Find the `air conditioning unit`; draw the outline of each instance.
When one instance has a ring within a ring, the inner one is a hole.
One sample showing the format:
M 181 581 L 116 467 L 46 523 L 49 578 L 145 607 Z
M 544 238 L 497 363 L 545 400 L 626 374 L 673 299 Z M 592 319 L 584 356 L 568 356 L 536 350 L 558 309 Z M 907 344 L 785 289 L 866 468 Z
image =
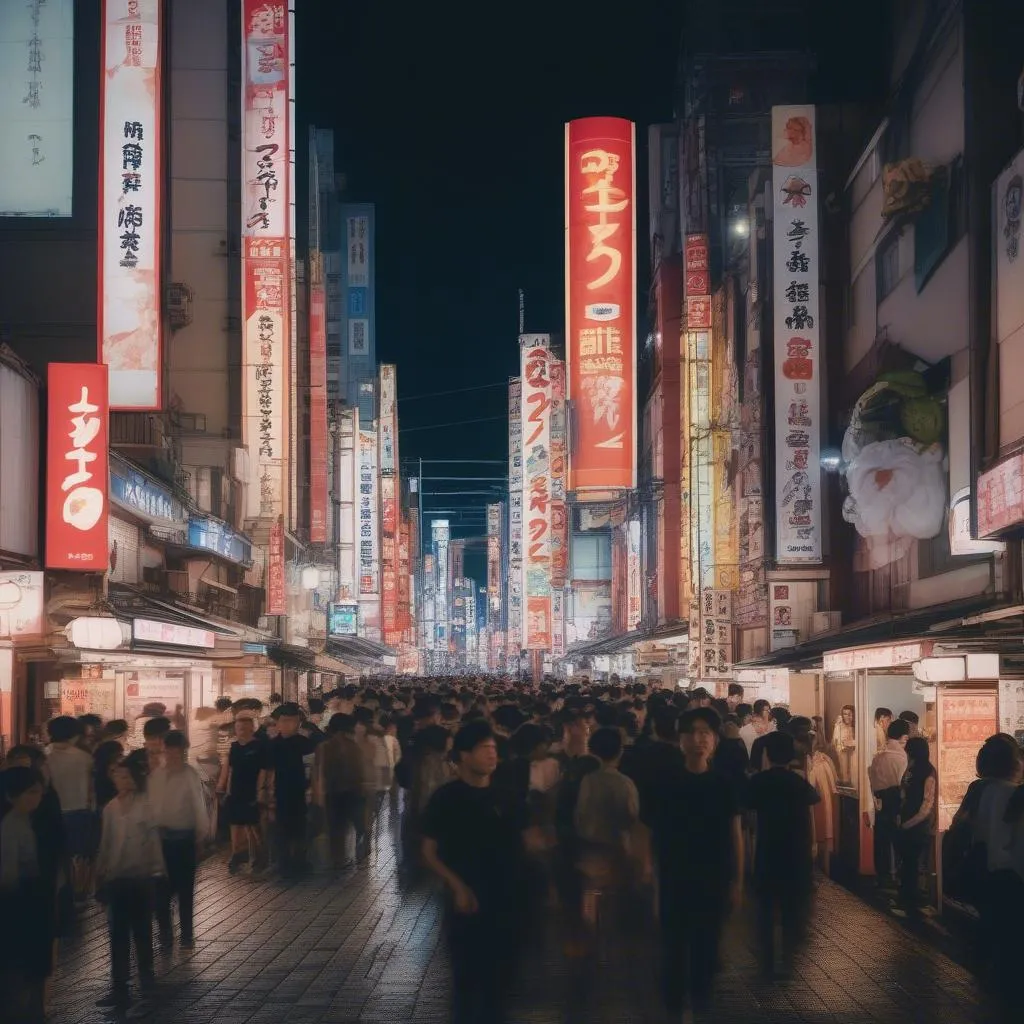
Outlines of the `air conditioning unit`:
M 816 636 L 836 630 L 842 625 L 842 615 L 840 611 L 833 611 L 829 610 L 812 613 L 811 632 L 811 637 Z

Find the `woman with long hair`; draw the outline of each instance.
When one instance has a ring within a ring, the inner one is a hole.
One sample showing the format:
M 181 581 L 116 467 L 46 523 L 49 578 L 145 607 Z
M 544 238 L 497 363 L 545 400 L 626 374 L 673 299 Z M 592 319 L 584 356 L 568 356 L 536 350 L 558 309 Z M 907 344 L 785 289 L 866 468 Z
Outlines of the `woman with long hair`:
M 901 856 L 899 902 L 901 909 L 908 914 L 917 914 L 919 910 L 919 881 L 922 862 L 933 839 L 937 814 L 937 778 L 935 769 L 930 760 L 930 752 L 927 740 L 919 736 L 907 740 L 906 750 L 908 765 L 900 784 L 900 828 L 897 844 Z

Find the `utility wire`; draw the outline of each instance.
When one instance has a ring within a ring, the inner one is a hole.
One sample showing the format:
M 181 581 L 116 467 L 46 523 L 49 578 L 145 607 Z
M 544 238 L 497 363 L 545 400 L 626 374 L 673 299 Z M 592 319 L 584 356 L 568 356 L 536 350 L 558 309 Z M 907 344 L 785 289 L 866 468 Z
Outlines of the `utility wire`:
M 398 402 L 418 400 L 482 390 L 492 389 L 500 387 L 507 388 L 510 381 L 506 380 L 489 384 L 465 387 L 456 389 L 427 393 L 411 396 L 399 396 Z
M 463 420 L 417 427 L 405 428 L 400 428 L 399 433 L 406 433 L 411 432 L 446 428 L 485 422 L 502 421 L 507 421 L 509 416 L 505 415 Z

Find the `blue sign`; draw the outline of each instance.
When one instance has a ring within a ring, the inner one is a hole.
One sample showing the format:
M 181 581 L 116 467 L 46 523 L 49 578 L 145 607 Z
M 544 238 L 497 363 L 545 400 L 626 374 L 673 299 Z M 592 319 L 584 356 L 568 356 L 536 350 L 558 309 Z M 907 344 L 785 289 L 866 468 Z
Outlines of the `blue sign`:
M 233 530 L 220 520 L 205 518 L 190 518 L 188 528 L 188 542 L 190 547 L 212 552 L 224 558 L 240 564 L 251 564 L 252 560 L 250 540 Z
M 368 314 L 369 306 L 369 289 L 361 287 L 350 287 L 347 292 L 348 300 L 348 315 L 350 318 L 363 317 Z
M 357 635 L 358 604 L 353 603 L 347 604 L 330 604 L 328 620 L 328 632 L 330 636 L 352 636 Z
M 150 518 L 171 521 L 184 522 L 184 511 L 181 502 L 174 498 L 170 490 L 161 486 L 144 475 L 125 466 L 112 461 L 110 472 L 110 500 L 131 511 Z
M 242 647 L 243 654 L 266 655 L 268 654 L 268 645 L 264 644 L 245 642 L 243 642 Z

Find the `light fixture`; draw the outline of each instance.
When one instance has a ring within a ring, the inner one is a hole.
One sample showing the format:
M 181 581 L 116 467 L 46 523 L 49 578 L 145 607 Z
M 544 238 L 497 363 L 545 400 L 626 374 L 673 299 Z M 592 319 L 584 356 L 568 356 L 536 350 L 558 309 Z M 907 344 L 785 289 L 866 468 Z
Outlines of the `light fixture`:
M 739 238 L 748 237 L 750 229 L 749 219 L 742 217 L 732 221 L 732 233 Z

